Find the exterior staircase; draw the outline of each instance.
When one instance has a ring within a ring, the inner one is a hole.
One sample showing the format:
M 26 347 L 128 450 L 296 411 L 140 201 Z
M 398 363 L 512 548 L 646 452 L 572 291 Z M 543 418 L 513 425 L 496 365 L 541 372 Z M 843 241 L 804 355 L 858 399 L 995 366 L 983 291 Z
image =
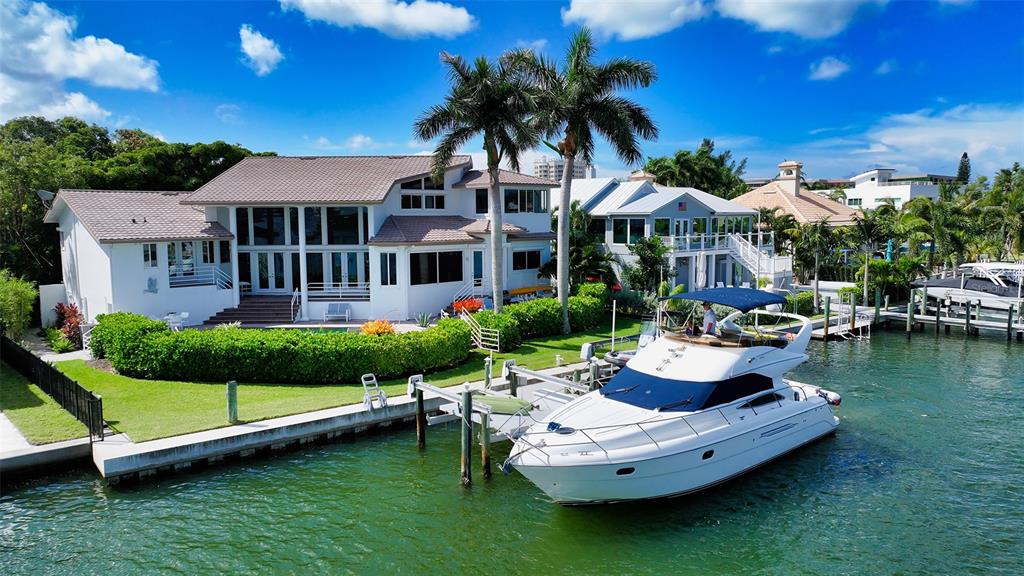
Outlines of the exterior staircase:
M 239 306 L 222 310 L 204 322 L 205 325 L 214 325 L 235 322 L 240 322 L 244 325 L 255 324 L 285 324 L 293 322 L 292 296 L 288 295 L 281 296 L 273 295 L 242 296 Z
M 764 277 L 770 278 L 775 287 L 782 287 L 791 283 L 793 274 L 792 256 L 779 256 L 761 249 L 739 234 L 729 234 L 728 239 L 728 247 L 731 255 L 745 266 L 755 278 Z

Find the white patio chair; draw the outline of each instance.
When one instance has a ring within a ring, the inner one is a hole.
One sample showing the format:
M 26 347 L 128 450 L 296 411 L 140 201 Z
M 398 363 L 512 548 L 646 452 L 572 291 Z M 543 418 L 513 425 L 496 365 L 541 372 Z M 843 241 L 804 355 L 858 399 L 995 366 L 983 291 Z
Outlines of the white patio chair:
M 361 376 L 361 380 L 364 390 L 364 405 L 368 411 L 372 411 L 374 407 L 374 401 L 378 402 L 381 408 L 386 409 L 388 406 L 386 393 L 380 387 L 374 374 L 365 374 Z
M 325 322 L 331 319 L 343 319 L 348 323 L 351 319 L 351 308 L 348 303 L 338 302 L 333 302 L 328 304 L 327 309 L 324 314 L 324 320 Z
M 741 285 L 742 288 L 750 288 L 750 282 L 742 282 Z
M 722 282 L 718 281 L 720 282 L 716 282 L 716 288 L 721 288 L 725 287 L 724 282 Z

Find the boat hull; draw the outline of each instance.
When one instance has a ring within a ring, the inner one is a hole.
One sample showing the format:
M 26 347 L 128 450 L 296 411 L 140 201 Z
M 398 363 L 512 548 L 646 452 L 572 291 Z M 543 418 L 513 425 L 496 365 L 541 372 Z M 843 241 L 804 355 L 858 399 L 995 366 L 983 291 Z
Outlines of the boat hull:
M 535 466 L 518 463 L 513 465 L 554 501 L 566 505 L 607 503 L 677 496 L 702 490 L 731 479 L 835 431 L 839 422 L 827 405 L 823 403 L 815 408 L 772 421 L 731 436 L 716 438 L 698 438 L 684 450 L 667 455 L 610 463 L 564 466 Z

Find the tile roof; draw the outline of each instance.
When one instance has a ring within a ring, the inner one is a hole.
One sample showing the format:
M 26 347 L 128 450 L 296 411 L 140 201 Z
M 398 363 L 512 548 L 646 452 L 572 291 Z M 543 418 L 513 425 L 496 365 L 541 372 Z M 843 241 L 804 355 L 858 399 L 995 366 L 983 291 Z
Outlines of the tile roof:
M 544 186 L 552 188 L 558 187 L 560 184 L 554 181 L 508 170 L 500 169 L 499 180 L 501 185 L 525 185 Z M 482 170 L 469 170 L 464 173 L 462 180 L 452 186 L 458 188 L 485 188 L 490 186 L 490 179 L 488 173 Z
M 369 240 L 369 245 L 388 245 L 422 243 L 431 244 L 454 243 L 471 243 L 483 241 L 479 236 L 490 232 L 490 223 L 489 219 L 472 219 L 459 216 L 388 216 L 375 236 Z M 506 234 L 517 234 L 526 233 L 526 229 L 512 224 L 505 223 L 502 228 Z
M 258 156 L 247 157 L 197 190 L 186 202 L 194 204 L 246 204 L 381 203 L 396 181 L 430 174 L 432 157 L 428 155 L 407 156 L 330 156 L 308 157 Z M 452 167 L 463 166 L 472 167 L 471 156 L 460 155 L 453 158 Z
M 124 191 L 63 189 L 58 192 L 53 206 L 44 219 L 48 222 L 58 222 L 59 212 L 64 205 L 71 209 L 86 229 L 98 242 L 105 243 L 180 240 L 229 239 L 234 236 L 220 224 L 206 222 L 204 208 L 181 204 L 182 198 L 189 196 L 189 192 Z
M 817 222 L 827 217 L 830 224 L 836 226 L 848 225 L 853 223 L 853 217 L 858 211 L 807 190 L 802 190 L 799 196 L 792 194 L 778 183 L 774 181 L 735 198 L 732 201 L 754 209 L 763 208 L 779 208 L 781 212 L 791 214 L 799 223 Z

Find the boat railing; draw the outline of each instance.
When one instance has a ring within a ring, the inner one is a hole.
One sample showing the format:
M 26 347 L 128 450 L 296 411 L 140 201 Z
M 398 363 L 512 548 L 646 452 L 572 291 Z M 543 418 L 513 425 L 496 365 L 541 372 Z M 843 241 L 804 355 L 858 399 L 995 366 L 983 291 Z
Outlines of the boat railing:
M 518 440 L 528 445 L 531 449 L 538 450 L 550 458 L 550 454 L 544 448 L 562 449 L 574 446 L 594 446 L 608 458 L 609 449 L 601 443 L 598 438 L 601 434 L 624 431 L 635 426 L 652 443 L 660 449 L 661 445 L 647 427 L 657 424 L 682 422 L 689 428 L 693 436 L 697 437 L 733 424 L 726 414 L 726 410 L 744 408 L 750 410 L 752 415 L 758 415 L 758 409 L 751 403 L 768 395 L 775 395 L 773 403 L 777 407 L 782 408 L 781 393 L 797 392 L 797 400 L 806 401 L 809 397 L 806 389 L 808 385 L 796 382 L 791 382 L 764 392 L 709 409 L 683 415 L 652 419 L 641 422 L 636 422 L 579 428 L 573 428 L 571 433 L 559 432 L 560 428 L 523 434 Z M 551 445 L 546 442 L 547 438 L 564 438 L 580 432 L 586 440 L 575 442 L 559 442 Z M 723 423 L 711 426 L 701 426 L 698 420 L 714 414 Z M 631 447 L 639 444 L 624 446 L 618 446 L 612 449 Z

